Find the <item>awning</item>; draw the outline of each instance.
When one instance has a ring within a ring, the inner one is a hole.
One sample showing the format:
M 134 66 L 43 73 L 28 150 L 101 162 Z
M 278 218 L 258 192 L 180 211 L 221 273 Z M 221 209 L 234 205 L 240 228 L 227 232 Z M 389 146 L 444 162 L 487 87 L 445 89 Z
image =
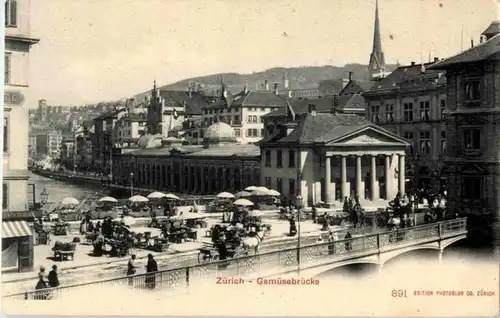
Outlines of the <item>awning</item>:
M 6 221 L 2 222 L 2 238 L 9 238 L 18 237 L 31 236 L 32 232 L 26 221 Z

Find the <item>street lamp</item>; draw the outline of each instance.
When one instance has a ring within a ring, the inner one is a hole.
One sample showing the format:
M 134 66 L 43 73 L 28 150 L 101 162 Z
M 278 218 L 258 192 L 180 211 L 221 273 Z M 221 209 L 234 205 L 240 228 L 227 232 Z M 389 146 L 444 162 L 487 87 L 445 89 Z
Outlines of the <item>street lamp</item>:
M 301 260 L 300 254 L 301 242 L 301 216 L 302 206 L 303 200 L 300 194 L 296 197 L 297 212 L 298 226 L 298 240 L 297 259 L 300 270 Z
M 44 190 L 40 193 L 41 204 L 43 205 L 47 203 L 48 202 L 48 198 L 49 194 L 46 189 L 42 189 Z
M 133 182 L 134 174 L 132 171 L 130 174 L 130 194 L 132 198 L 133 195 Z

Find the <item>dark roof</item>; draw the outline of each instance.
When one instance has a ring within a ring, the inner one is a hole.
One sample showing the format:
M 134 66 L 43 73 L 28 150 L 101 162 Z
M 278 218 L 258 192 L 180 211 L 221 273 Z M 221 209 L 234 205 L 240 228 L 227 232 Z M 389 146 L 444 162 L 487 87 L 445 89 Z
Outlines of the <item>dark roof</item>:
M 112 118 L 117 118 L 118 114 L 126 110 L 126 108 L 122 108 L 114 110 L 107 112 L 106 112 L 94 118 L 93 120 L 107 119 Z
M 478 45 L 456 55 L 449 58 L 443 60 L 430 67 L 430 69 L 435 70 L 441 70 L 449 68 L 457 65 L 458 64 L 479 62 L 487 59 L 500 52 L 500 35 L 496 35 L 490 39 Z
M 247 93 L 243 92 L 238 93 L 233 96 L 233 101 L 230 107 L 284 107 L 286 104 L 286 99 L 281 96 L 277 95 L 273 92 L 267 91 L 248 91 Z M 204 109 L 210 109 L 226 107 L 226 101 L 222 99 L 215 103 L 206 106 Z
M 185 113 L 189 115 L 201 115 L 202 113 L 201 109 L 208 104 L 209 97 L 206 96 L 198 92 L 192 92 L 189 98 L 189 92 L 185 91 L 164 90 L 160 90 L 160 95 L 165 101 L 165 106 L 170 107 L 182 107 L 186 106 Z
M 500 21 L 493 21 L 489 26 L 482 34 L 482 35 L 489 36 L 493 36 L 500 33 Z
M 320 98 L 295 100 L 291 102 L 292 109 L 293 109 L 296 115 L 308 113 L 309 112 L 308 105 L 313 103 L 316 107 L 316 112 L 320 113 L 324 113 L 331 112 L 333 101 L 333 96 Z M 352 95 L 339 96 L 339 101 L 336 107 L 337 111 L 341 111 L 349 109 L 359 109 L 360 112 L 365 109 L 365 101 L 363 96 L 359 94 Z M 281 117 L 286 115 L 286 109 L 284 107 L 279 109 L 262 116 L 262 117 L 266 118 L 271 117 Z
M 314 115 L 308 114 L 300 119 L 295 128 L 290 134 L 286 135 L 279 129 L 267 139 L 260 142 L 261 145 L 269 142 L 274 143 L 282 143 L 307 144 L 311 145 L 316 143 L 325 144 L 332 142 L 367 128 L 374 129 L 389 136 L 398 142 L 408 144 L 404 140 L 391 132 L 376 125 L 360 116 L 352 114 L 338 114 L 318 113 Z
M 440 85 L 447 83 L 443 71 L 428 68 L 436 63 L 432 63 L 424 63 L 425 72 L 421 72 L 422 64 L 399 67 L 388 75 L 388 76 L 376 82 L 374 86 L 364 95 L 368 95 L 372 93 L 391 91 L 417 89 L 422 90 L 435 88 Z

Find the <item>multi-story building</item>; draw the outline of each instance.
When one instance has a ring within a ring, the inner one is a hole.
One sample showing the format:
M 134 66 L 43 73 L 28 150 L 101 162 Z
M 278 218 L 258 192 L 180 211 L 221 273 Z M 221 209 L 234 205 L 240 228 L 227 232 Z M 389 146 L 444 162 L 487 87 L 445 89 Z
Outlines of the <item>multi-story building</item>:
M 494 21 L 482 34 L 484 41 L 480 44 L 454 56 L 446 59 L 430 67 L 433 70 L 446 70 L 447 86 L 446 126 L 447 144 L 445 163 L 448 175 L 448 200 L 447 209 L 453 213 L 496 216 L 496 235 L 499 240 L 500 236 L 498 224 L 500 207 L 498 198 L 500 186 L 499 136 L 500 122 L 500 75 L 500 21 Z
M 234 129 L 237 142 L 244 144 L 251 144 L 260 140 L 263 135 L 263 116 L 275 110 L 285 107 L 286 103 L 286 99 L 279 95 L 277 82 L 274 87 L 274 91 L 249 91 L 246 85 L 242 92 L 233 95 L 228 91 L 226 86 L 222 84 L 221 94 L 214 103 L 203 107 L 202 124 L 203 127 L 208 127 L 215 123 L 220 121 L 228 124 Z M 205 128 L 201 128 L 200 136 L 203 138 Z
M 92 140 L 91 144 L 92 150 L 92 161 L 94 164 L 94 168 L 97 172 L 107 174 L 111 172 L 113 140 L 113 132 L 118 119 L 124 116 L 126 112 L 126 108 L 123 107 L 104 113 L 93 119 L 94 125 L 95 140 Z
M 413 62 L 407 66 L 401 66 L 387 76 L 378 80 L 372 88 L 363 95 L 366 101 L 366 119 L 371 121 L 397 134 L 410 142 L 407 155 L 407 175 L 409 179 L 408 187 L 431 188 L 436 190 L 446 186 L 446 177 L 441 173 L 444 167 L 443 162 L 447 147 L 444 111 L 446 106 L 446 79 L 445 72 L 441 70 L 428 70 L 438 59 L 431 63 L 417 64 Z
M 28 107 L 25 103 L 29 88 L 29 56 L 31 47 L 39 41 L 31 36 L 30 29 L 30 0 L 4 0 L 5 16 L 4 91 L 3 151 L 2 217 L 2 270 L 31 270 L 33 266 L 33 241 L 30 229 L 26 221 L 20 220 L 16 221 L 12 220 L 17 217 L 26 217 L 31 215 L 28 211 L 28 147 L 28 130 L 29 116 Z
M 61 132 L 53 129 L 48 129 L 45 131 L 36 133 L 35 137 L 36 139 L 36 158 L 41 159 L 47 156 L 54 158 L 59 157 L 59 153 L 62 143 L 61 145 L 62 140 L 62 136 Z

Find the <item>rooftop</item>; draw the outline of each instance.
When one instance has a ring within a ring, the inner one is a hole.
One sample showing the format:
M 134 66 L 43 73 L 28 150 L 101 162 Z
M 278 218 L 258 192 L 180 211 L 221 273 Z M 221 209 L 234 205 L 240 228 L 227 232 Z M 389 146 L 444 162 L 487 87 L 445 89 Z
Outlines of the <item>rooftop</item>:
M 233 101 L 230 108 L 239 107 L 284 107 L 286 104 L 286 100 L 282 97 L 270 91 L 248 91 L 246 94 L 243 90 L 242 92 L 238 93 L 233 96 Z M 202 109 L 210 109 L 223 108 L 227 107 L 226 101 L 222 99 L 217 102 L 210 104 Z

